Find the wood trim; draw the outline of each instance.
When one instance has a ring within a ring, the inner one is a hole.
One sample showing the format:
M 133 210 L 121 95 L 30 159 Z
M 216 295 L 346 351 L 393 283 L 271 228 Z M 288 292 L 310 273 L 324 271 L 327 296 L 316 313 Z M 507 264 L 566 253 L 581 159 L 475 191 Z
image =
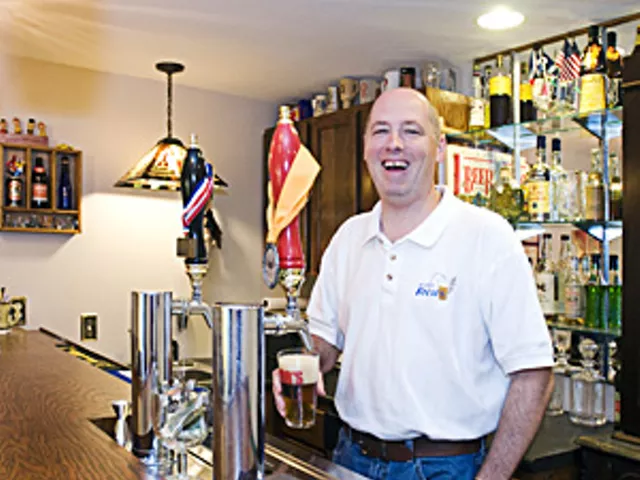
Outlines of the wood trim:
M 15 227 L 1 226 L 0 231 L 12 232 L 31 233 L 43 233 L 66 234 L 75 234 L 80 233 L 80 229 L 74 230 L 64 230 L 44 228 L 24 227 L 26 228 L 19 227 Z
M 532 49 L 535 44 L 539 44 L 543 46 L 560 41 L 568 37 L 573 37 L 588 34 L 588 27 L 584 27 L 579 29 L 573 30 L 560 34 L 541 39 L 512 48 L 506 49 L 493 53 L 478 57 L 473 60 L 473 64 L 480 64 L 495 59 L 499 55 L 505 56 L 514 53 L 518 53 Z M 634 13 L 619 17 L 603 22 L 590 24 L 607 28 L 614 27 L 622 24 L 640 20 L 640 12 Z

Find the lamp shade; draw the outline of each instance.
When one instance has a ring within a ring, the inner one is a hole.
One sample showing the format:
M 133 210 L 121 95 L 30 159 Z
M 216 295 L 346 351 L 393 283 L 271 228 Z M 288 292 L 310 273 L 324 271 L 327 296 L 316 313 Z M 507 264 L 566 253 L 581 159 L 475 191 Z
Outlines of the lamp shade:
M 183 164 L 187 151 L 183 144 L 179 139 L 172 137 L 167 137 L 162 139 L 150 150 L 122 177 L 116 182 L 115 187 L 123 187 L 159 190 L 180 190 L 180 178 Z M 215 173 L 214 175 L 214 188 L 221 189 L 228 187 L 227 183 Z

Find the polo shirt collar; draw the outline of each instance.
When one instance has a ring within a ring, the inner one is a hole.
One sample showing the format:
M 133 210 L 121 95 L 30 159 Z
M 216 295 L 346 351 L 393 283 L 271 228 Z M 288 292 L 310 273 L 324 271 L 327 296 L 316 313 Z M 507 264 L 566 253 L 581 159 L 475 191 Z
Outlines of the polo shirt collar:
M 411 232 L 396 242 L 399 243 L 408 240 L 427 248 L 433 246 L 452 220 L 452 215 L 455 209 L 456 199 L 451 192 L 446 186 L 436 186 L 437 190 L 442 194 L 439 203 L 424 221 Z M 380 230 L 380 221 L 382 206 L 378 201 L 370 213 L 369 222 L 366 229 L 366 233 L 363 239 L 363 244 L 371 240 L 377 238 L 388 241 L 386 237 Z

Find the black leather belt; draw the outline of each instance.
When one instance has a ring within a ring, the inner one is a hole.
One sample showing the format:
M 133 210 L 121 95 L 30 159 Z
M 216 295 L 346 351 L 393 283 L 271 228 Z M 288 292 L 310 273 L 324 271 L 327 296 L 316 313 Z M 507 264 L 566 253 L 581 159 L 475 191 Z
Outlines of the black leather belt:
M 388 441 L 382 440 L 370 434 L 356 430 L 345 424 L 345 431 L 354 443 L 358 444 L 363 455 L 388 461 L 401 462 L 409 461 L 416 458 L 438 456 L 451 456 L 476 453 L 482 449 L 482 439 L 458 441 L 440 441 L 432 440 L 425 436 L 415 438 L 410 441 Z

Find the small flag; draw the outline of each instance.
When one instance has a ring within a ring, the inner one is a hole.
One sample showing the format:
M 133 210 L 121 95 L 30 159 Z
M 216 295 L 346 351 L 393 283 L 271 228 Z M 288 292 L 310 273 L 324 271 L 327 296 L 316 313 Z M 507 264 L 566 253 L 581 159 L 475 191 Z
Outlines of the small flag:
M 566 47 L 568 44 L 567 40 L 565 39 L 564 47 L 557 51 L 555 62 L 555 65 L 559 72 L 559 77 L 560 81 L 566 80 L 564 73 L 566 66 Z
M 571 80 L 578 78 L 580 75 L 580 66 L 581 68 L 580 53 L 576 42 L 574 38 L 570 51 L 570 54 L 568 58 L 569 76 Z

